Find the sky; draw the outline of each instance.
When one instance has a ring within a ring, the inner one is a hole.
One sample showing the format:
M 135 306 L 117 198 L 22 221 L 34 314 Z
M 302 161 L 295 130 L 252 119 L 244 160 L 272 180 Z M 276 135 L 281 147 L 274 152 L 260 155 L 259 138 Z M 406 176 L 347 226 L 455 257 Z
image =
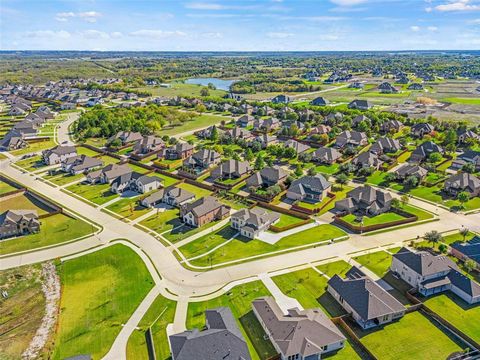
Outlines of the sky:
M 203 0 L 129 0 L 0 0 L 0 50 L 17 50 L 178 51 L 341 51 L 374 50 L 480 50 L 480 0 Z

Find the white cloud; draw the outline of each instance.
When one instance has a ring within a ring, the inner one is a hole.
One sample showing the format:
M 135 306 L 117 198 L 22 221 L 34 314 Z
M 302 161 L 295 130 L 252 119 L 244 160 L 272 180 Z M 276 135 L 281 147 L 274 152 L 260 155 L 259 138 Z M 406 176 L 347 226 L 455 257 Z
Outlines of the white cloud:
M 342 6 L 353 6 L 365 3 L 369 0 L 331 0 L 329 1 L 335 4 L 335 5 Z
M 435 6 L 435 9 L 439 11 L 445 12 L 454 11 L 471 11 L 480 10 L 480 5 L 476 5 L 471 3 L 471 0 L 452 0 L 447 3 Z
M 438 27 L 434 26 L 429 26 L 426 28 L 430 31 L 434 32 L 438 30 Z
M 339 35 L 329 34 L 318 35 L 318 39 L 324 41 L 335 41 L 339 39 L 341 37 L 337 36 Z
M 44 39 L 67 39 L 71 37 L 71 35 L 69 32 L 62 30 L 58 31 L 48 30 L 38 30 L 36 31 L 29 31 L 25 33 L 25 37 L 31 38 Z
M 98 18 L 102 16 L 102 14 L 98 12 L 94 11 L 89 11 L 85 12 L 77 12 L 79 13 L 71 12 L 61 12 L 56 14 L 55 19 L 58 21 L 62 22 L 66 22 L 71 18 L 77 17 L 87 22 L 92 23 L 96 22 Z
M 420 31 L 420 27 L 418 26 L 411 26 L 410 29 L 415 32 L 416 32 Z
M 123 34 L 120 32 L 113 32 L 110 34 L 111 38 L 117 39 L 123 37 Z
M 158 39 L 174 37 L 182 37 L 187 35 L 187 34 L 181 31 L 169 31 L 159 30 L 147 29 L 144 29 L 135 31 L 129 33 L 130 36 L 135 37 L 149 38 L 154 39 Z
M 232 10 L 230 9 L 239 10 L 246 10 L 258 8 L 258 5 L 226 5 L 210 2 L 193 2 L 185 4 L 185 7 L 189 9 L 200 10 Z
M 84 38 L 89 39 L 109 39 L 110 37 L 110 35 L 108 33 L 96 30 L 86 30 L 81 33 Z
M 267 37 L 274 39 L 281 39 L 288 38 L 294 36 L 294 34 L 293 33 L 277 32 L 269 32 L 265 35 L 267 35 Z
M 216 39 L 223 38 L 223 35 L 219 32 L 207 32 L 202 34 L 202 36 L 205 38 Z

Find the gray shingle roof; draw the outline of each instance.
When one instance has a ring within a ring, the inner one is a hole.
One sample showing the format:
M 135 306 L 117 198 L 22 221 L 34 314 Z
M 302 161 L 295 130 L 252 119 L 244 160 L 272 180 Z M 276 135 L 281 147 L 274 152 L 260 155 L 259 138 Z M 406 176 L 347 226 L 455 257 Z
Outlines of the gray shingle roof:
M 447 271 L 451 269 L 458 269 L 457 265 L 451 260 L 446 256 L 441 255 L 439 256 L 432 255 L 431 253 L 425 251 L 413 252 L 408 249 L 404 247 L 393 256 L 414 271 L 419 274 L 423 276 L 427 276 L 442 272 Z

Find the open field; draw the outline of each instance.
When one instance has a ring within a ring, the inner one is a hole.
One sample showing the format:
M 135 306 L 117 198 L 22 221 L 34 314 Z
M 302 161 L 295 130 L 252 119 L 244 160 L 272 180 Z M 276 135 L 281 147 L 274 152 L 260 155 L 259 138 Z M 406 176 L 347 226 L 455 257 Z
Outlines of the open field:
M 16 252 L 35 249 L 46 246 L 59 244 L 93 233 L 95 229 L 89 224 L 82 220 L 78 219 L 62 214 L 57 214 L 41 219 L 40 232 L 15 238 L 7 239 L 0 242 L 0 255 L 3 255 Z
M 236 238 L 226 244 L 218 249 L 207 255 L 191 261 L 192 265 L 205 267 L 215 264 L 221 264 L 230 261 L 243 259 L 251 256 L 265 254 L 276 251 L 288 249 L 297 246 L 306 245 L 347 235 L 344 231 L 332 225 L 326 224 L 311 228 L 307 230 L 296 233 L 283 238 L 273 245 L 267 243 L 256 239 L 252 240 L 243 238 Z M 202 241 L 202 239 L 197 239 L 191 243 Z
M 368 331 L 363 331 L 356 327 L 356 332 L 365 346 L 378 358 L 384 360 L 393 359 L 397 360 L 408 359 L 434 360 L 447 358 L 452 353 L 463 349 L 441 330 L 433 322 L 417 311 L 405 315 L 405 316 L 397 321 Z
M 277 354 L 270 341 L 264 338 L 265 334 L 263 329 L 253 313 L 251 302 L 256 299 L 263 296 L 271 295 L 261 281 L 255 281 L 242 285 L 236 286 L 224 295 L 207 301 L 199 302 L 190 302 L 188 306 L 187 323 L 187 329 L 199 328 L 200 330 L 205 324 L 205 310 L 225 306 L 230 308 L 234 316 L 237 320 L 239 327 L 247 342 L 252 359 L 256 360 L 260 359 L 264 359 Z
M 55 142 L 51 139 L 46 141 L 41 141 L 33 143 L 29 143 L 29 146 L 23 149 L 20 149 L 11 151 L 11 154 L 18 156 L 30 153 L 37 152 L 51 148 L 55 146 Z
M 114 245 L 105 249 L 67 261 L 58 266 L 62 287 L 61 310 L 52 359 L 60 359 L 79 354 L 91 354 L 94 360 L 100 359 L 109 349 L 121 329 L 121 325 L 127 321 L 135 309 L 153 286 L 153 282 L 144 263 L 131 249 L 122 245 Z
M 98 205 L 101 205 L 113 199 L 119 195 L 111 192 L 110 191 L 110 184 L 96 184 L 92 185 L 84 183 L 77 183 L 67 187 L 66 189 L 85 199 L 90 201 Z
M 2 205 L 2 209 L 17 210 L 36 210 L 38 215 L 43 215 L 48 213 L 52 211 L 52 209 L 42 202 L 39 201 L 35 198 L 27 193 L 19 193 L 14 196 L 1 200 Z
M 155 354 L 158 360 L 168 359 L 170 355 L 170 351 L 166 329 L 166 325 L 173 322 L 176 308 L 176 302 L 165 298 L 159 294 L 139 323 L 137 329 L 130 335 L 127 346 L 127 359 L 136 360 L 149 360 L 149 356 L 146 341 L 146 330 L 151 327 L 155 350 Z
M 192 121 L 188 121 L 179 126 L 171 127 L 165 127 L 157 133 L 160 135 L 165 135 L 174 136 L 186 132 L 192 131 L 210 126 L 219 123 L 223 120 L 228 121 L 232 119 L 226 116 L 207 114 L 196 116 Z
M 200 90 L 205 87 L 199 85 L 193 84 L 186 84 L 178 82 L 172 82 L 169 88 L 165 87 L 155 86 L 147 86 L 134 89 L 136 90 L 150 92 L 154 96 L 163 96 L 172 97 L 179 96 L 200 97 Z M 211 96 L 223 96 L 226 92 L 222 90 L 209 90 Z
M 41 268 L 40 264 L 36 264 L 16 268 L 8 270 L 0 271 L 0 289 L 8 291 L 8 298 L 0 300 L 1 311 L 0 314 L 0 358 L 5 359 L 20 359 L 23 352 L 28 346 L 40 325 L 45 309 L 45 299 L 41 287 Z

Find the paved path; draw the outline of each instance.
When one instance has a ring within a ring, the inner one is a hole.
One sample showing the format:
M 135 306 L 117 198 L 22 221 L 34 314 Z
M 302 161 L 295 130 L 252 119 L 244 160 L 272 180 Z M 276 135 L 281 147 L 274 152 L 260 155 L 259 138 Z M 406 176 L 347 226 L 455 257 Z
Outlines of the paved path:
M 288 310 L 294 308 L 298 308 L 299 310 L 303 310 L 303 308 L 298 301 L 294 298 L 289 297 L 284 294 L 273 281 L 268 274 L 264 273 L 258 275 L 258 277 L 263 283 L 270 292 L 275 299 L 280 308 L 284 314 L 288 314 Z
M 327 223 L 321 220 L 316 220 L 316 221 L 279 233 L 274 233 L 266 231 L 259 233 L 258 239 L 264 242 L 268 243 L 272 245 L 274 244 L 283 238 L 308 229 Z
M 73 140 L 70 135 L 69 128 L 72 123 L 76 121 L 79 118 L 81 111 L 77 112 L 68 113 L 67 118 L 66 120 L 60 123 L 59 124 L 57 128 L 56 126 L 56 139 L 57 143 L 61 144 L 63 143 L 67 143 L 74 144 Z
M 177 333 L 182 332 L 186 330 L 186 321 L 188 309 L 188 306 L 189 298 L 184 296 L 182 296 L 178 298 L 175 312 L 174 321 L 172 325 L 172 329 L 173 333 Z
M 364 266 L 355 260 L 351 257 L 350 258 L 344 257 L 343 259 L 348 263 L 353 266 L 355 266 L 379 285 L 383 288 L 388 291 L 393 290 L 393 286 L 392 288 L 388 283 L 383 280 L 375 273 L 365 266 Z

